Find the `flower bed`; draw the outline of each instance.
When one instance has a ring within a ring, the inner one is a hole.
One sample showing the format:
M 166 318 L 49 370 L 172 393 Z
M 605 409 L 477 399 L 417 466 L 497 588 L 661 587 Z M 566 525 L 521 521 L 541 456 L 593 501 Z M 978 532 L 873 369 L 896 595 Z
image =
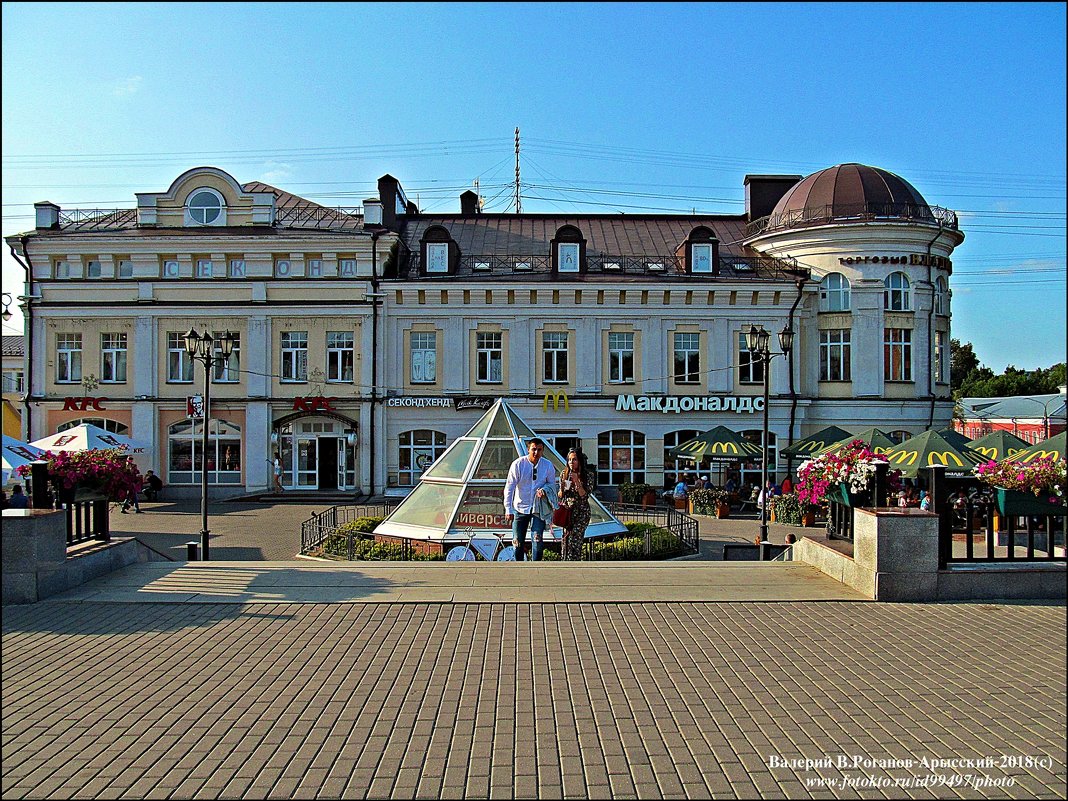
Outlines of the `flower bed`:
M 715 515 L 720 504 L 729 502 L 729 495 L 725 490 L 714 488 L 707 489 L 699 488 L 691 491 L 689 497 L 694 514 L 709 515 Z
M 138 493 L 142 487 L 142 478 L 136 466 L 121 449 L 47 452 L 40 458 L 47 463 L 48 474 L 53 487 L 60 496 L 72 497 L 78 489 L 90 489 L 110 500 L 117 502 L 126 500 L 131 492 Z M 31 474 L 31 465 L 23 465 L 16 469 L 20 476 L 27 477 Z
M 820 505 L 826 502 L 829 489 L 838 486 L 845 492 L 854 495 L 867 492 L 873 485 L 877 463 L 889 463 L 886 458 L 869 450 L 861 440 L 854 440 L 837 451 L 824 454 L 804 462 L 798 470 L 797 496 L 801 503 Z M 888 474 L 892 484 L 900 474 L 899 470 Z
M 979 480 L 996 488 L 1015 491 L 1030 494 L 1054 504 L 1063 503 L 1066 469 L 1066 461 L 1048 457 L 1034 460 L 1025 464 L 1009 461 L 997 462 L 991 461 L 979 464 L 974 471 Z

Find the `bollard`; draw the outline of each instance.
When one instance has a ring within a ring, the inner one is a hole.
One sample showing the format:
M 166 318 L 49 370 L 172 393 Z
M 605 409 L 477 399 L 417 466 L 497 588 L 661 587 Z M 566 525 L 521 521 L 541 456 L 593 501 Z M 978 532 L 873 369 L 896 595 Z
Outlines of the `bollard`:
M 195 561 L 199 560 L 199 542 L 192 541 L 186 543 L 187 553 L 187 561 Z

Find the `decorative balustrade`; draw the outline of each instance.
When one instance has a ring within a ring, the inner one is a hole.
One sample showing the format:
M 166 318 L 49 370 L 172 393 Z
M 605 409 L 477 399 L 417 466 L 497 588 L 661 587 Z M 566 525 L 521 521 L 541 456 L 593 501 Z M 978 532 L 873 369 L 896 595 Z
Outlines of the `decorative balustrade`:
M 839 204 L 793 209 L 777 215 L 772 215 L 755 220 L 746 226 L 745 237 L 751 237 L 771 230 L 836 222 L 891 220 L 906 220 L 941 226 L 955 230 L 959 228 L 958 217 L 954 211 L 936 206 L 896 203 L 865 203 L 861 204 Z

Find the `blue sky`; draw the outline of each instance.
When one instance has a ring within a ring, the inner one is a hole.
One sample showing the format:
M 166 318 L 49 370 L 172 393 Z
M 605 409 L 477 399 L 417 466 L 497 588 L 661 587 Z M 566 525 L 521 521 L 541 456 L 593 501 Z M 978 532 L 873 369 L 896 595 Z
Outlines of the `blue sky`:
M 913 183 L 930 203 L 958 210 L 967 239 L 955 253 L 953 336 L 973 343 L 981 360 L 991 368 L 1048 366 L 1066 358 L 1065 4 L 82 4 L 3 4 L 3 234 L 32 229 L 32 202 L 47 199 L 66 207 L 133 207 L 135 191 L 163 191 L 180 172 L 205 163 L 225 169 L 242 182 L 263 180 L 326 205 L 358 206 L 384 172 L 394 174 L 425 210 L 457 211 L 457 196 L 477 178 L 490 210 L 506 211 L 512 199 L 514 127 L 522 129 L 523 211 L 741 211 L 745 173 L 807 173 L 851 160 L 889 169 Z M 22 271 L 3 249 L 3 290 L 19 293 Z M 21 331 L 17 316 L 4 332 Z

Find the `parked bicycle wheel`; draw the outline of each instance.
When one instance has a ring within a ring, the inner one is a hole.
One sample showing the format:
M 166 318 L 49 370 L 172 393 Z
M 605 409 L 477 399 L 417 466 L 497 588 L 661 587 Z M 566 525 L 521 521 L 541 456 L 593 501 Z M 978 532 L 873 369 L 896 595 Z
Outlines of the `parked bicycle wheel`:
M 501 550 L 496 557 L 496 561 L 515 561 L 515 547 L 510 545 L 501 549 Z
M 477 558 L 474 552 L 468 545 L 457 545 L 448 551 L 446 555 L 446 561 L 473 561 Z

